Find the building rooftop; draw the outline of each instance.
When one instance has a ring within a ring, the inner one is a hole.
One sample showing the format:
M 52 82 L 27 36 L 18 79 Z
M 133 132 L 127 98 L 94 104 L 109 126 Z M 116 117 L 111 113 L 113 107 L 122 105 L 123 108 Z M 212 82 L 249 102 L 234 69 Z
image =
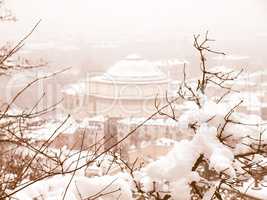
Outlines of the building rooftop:
M 139 56 L 134 54 L 135 55 L 130 55 L 125 58 L 122 60 L 116 63 L 107 70 L 106 73 L 107 77 L 113 78 L 113 79 L 121 81 L 131 81 L 146 80 L 144 81 L 151 80 L 159 80 L 166 79 L 166 75 L 159 69 L 159 67 L 152 62 L 146 60 Z

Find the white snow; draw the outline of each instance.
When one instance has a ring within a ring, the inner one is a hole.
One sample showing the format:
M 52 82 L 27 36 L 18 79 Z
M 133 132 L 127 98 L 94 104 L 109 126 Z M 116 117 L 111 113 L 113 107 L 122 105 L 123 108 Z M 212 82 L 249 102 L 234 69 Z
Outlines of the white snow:
M 134 54 L 135 55 L 130 55 L 128 56 L 124 59 L 116 63 L 107 70 L 106 73 L 107 75 L 112 77 L 116 79 L 117 80 L 132 80 L 130 79 L 139 80 L 150 80 L 166 79 L 166 75 L 162 72 L 160 70 L 155 64 L 149 61 L 144 59 L 139 56 Z
M 88 178 L 83 176 L 74 176 L 70 183 L 71 175 L 67 175 L 63 176 L 60 175 L 37 182 L 16 194 L 17 199 L 22 200 L 32 200 L 33 198 L 42 197 L 42 199 L 50 200 L 55 199 L 62 199 L 65 192 L 68 184 L 71 183 L 67 191 L 65 200 L 78 200 L 87 198 L 100 197 L 104 200 L 114 200 L 112 199 L 131 200 L 132 198 L 132 192 L 130 187 L 127 181 L 128 177 L 122 174 L 119 174 L 115 176 L 111 176 L 107 175 L 105 176 Z

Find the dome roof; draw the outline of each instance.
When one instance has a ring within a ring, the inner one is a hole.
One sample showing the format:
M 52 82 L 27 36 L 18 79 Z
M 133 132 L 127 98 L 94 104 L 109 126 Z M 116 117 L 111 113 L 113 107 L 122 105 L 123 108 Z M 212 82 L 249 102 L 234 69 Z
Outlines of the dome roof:
M 137 55 L 129 55 L 124 59 L 116 63 L 107 70 L 106 75 L 110 76 L 115 79 L 117 80 L 126 81 L 140 81 L 159 80 L 166 79 L 166 75 L 153 63 L 146 60 Z

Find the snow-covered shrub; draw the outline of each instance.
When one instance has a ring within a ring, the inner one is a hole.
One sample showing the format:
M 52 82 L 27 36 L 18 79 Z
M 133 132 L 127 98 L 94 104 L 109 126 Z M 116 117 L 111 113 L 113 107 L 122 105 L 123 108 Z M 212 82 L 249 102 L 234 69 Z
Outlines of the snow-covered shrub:
M 38 188 L 38 184 L 34 184 L 27 189 L 17 194 L 17 198 L 27 199 L 26 195 L 35 190 L 34 198 L 46 199 L 90 200 L 94 199 L 107 200 L 115 199 L 126 200 L 134 199 L 145 200 L 166 200 L 170 199 L 177 200 L 203 199 L 207 200 L 218 199 L 229 199 L 230 194 L 235 198 L 243 199 L 245 195 L 253 195 L 263 199 L 267 199 L 267 191 L 258 194 L 252 193 L 246 185 L 253 183 L 256 187 L 266 174 L 266 153 L 267 135 L 265 123 L 259 116 L 246 114 L 237 111 L 243 101 L 229 98 L 225 99 L 232 91 L 228 83 L 237 78 L 240 73 L 228 70 L 224 72 L 216 70 L 209 71 L 206 58 L 206 53 L 224 54 L 219 52 L 211 50 L 207 44 L 210 40 L 206 37 L 201 41 L 200 36 L 194 36 L 194 45 L 200 56 L 202 74 L 194 84 L 187 82 L 185 69 L 184 73 L 184 80 L 178 91 L 178 98 L 182 98 L 189 108 L 178 116 L 165 114 L 158 106 L 156 114 L 169 116 L 179 124 L 180 133 L 193 135 L 191 139 L 183 140 L 174 143 L 172 150 L 166 155 L 144 166 L 136 167 L 134 163 L 130 164 L 117 155 L 103 157 L 93 153 L 89 159 L 78 154 L 65 162 L 62 173 L 57 179 L 49 178 L 42 181 L 46 187 Z M 215 98 L 207 95 L 207 90 L 214 89 L 208 85 L 215 85 L 220 90 L 225 90 L 225 95 Z M 83 176 L 80 170 L 93 169 L 97 169 L 95 174 L 88 177 Z M 169 108 L 174 111 L 172 105 L 176 101 L 168 101 Z M 117 172 L 118 168 L 122 172 Z

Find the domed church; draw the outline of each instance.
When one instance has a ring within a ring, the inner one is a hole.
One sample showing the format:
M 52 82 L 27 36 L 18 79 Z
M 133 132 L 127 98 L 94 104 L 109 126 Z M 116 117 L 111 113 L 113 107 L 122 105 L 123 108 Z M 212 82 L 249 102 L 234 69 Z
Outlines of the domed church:
M 159 98 L 163 98 L 168 87 L 168 80 L 165 74 L 156 66 L 151 62 L 136 55 L 129 55 L 124 59 L 116 63 L 107 70 L 102 76 L 94 77 L 91 80 L 91 95 L 94 97 L 95 105 L 94 109 L 96 114 L 107 115 L 114 117 L 137 116 L 145 116 L 149 115 L 155 110 L 154 103 L 156 96 Z
M 70 88 L 64 91 L 64 95 L 67 100 L 70 99 L 74 100 L 75 95 L 81 96 L 81 93 L 84 93 L 84 97 L 87 97 L 83 100 L 85 107 L 81 110 L 85 111 L 87 108 L 91 116 L 92 115 L 100 115 L 117 118 L 126 117 L 136 117 L 140 116 L 145 117 L 151 115 L 155 110 L 154 103 L 156 96 L 159 101 L 164 101 L 168 86 L 168 78 L 159 68 L 159 67 L 152 62 L 148 61 L 137 55 L 130 55 L 108 68 L 106 72 L 99 76 L 90 77 L 81 84 L 85 84 L 81 87 L 83 92 L 79 89 L 76 92 L 70 91 Z

